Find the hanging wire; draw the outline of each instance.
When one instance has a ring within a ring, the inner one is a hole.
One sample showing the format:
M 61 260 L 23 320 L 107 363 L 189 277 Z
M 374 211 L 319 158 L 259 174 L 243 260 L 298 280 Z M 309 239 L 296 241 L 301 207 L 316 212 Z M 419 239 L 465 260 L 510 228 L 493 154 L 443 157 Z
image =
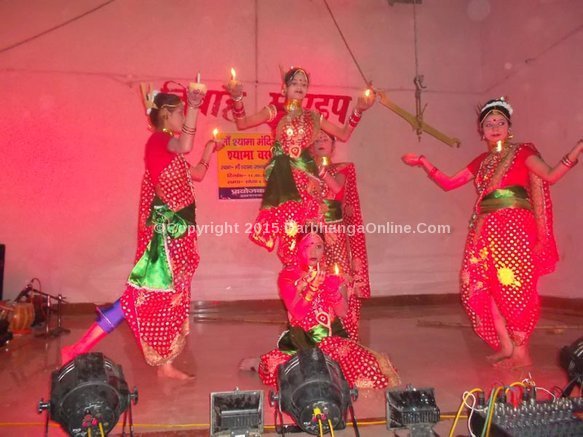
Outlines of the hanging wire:
M 6 47 L 0 49 L 0 54 L 25 44 L 43 36 L 48 34 L 82 18 L 93 13 L 102 8 L 114 2 L 116 0 L 109 0 L 91 9 L 64 22 L 46 30 L 40 33 Z
M 365 83 L 368 88 L 371 85 L 369 80 L 367 78 L 359 64 L 346 39 L 338 24 L 330 7 L 327 0 L 323 0 L 324 3 L 344 43 L 346 48 L 351 56 L 353 61 Z
M 416 6 L 417 2 L 413 0 L 413 13 L 414 35 L 414 45 L 415 67 L 415 76 L 414 80 L 415 90 L 416 114 L 417 124 L 416 133 L 419 141 L 421 140 L 423 120 L 423 115 L 425 107 L 422 108 L 421 98 L 422 90 L 428 88 L 423 84 L 424 76 L 419 74 L 418 44 L 417 14 Z

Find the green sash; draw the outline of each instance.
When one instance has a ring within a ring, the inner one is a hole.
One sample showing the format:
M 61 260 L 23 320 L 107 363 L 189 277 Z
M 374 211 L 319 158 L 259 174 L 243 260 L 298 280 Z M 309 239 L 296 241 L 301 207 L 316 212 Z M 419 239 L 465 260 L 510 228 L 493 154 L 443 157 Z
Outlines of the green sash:
M 152 206 L 151 213 L 147 221 L 147 226 L 154 226 L 153 235 L 144 253 L 135 265 L 129 276 L 128 283 L 136 287 L 156 291 L 173 291 L 173 276 L 169 261 L 169 256 L 165 238 L 177 239 L 186 234 L 190 226 L 195 226 L 195 210 L 194 203 L 176 212 L 172 211 L 160 198 L 155 197 Z
M 295 184 L 292 172 L 292 167 L 311 174 L 315 176 L 318 172 L 316 164 L 310 155 L 307 149 L 304 149 L 299 157 L 295 159 L 284 153 L 280 142 L 275 142 L 273 148 L 273 154 L 272 158 L 265 169 L 266 186 L 262 201 L 261 208 L 265 209 L 278 206 L 287 201 L 301 201 L 301 197 Z
M 294 355 L 298 350 L 302 350 L 308 348 L 313 348 L 325 338 L 331 335 L 345 338 L 349 338 L 339 319 L 336 319 L 332 324 L 332 333 L 329 333 L 328 329 L 324 326 L 319 324 L 310 329 L 308 332 L 299 327 L 291 327 L 283 333 L 278 342 L 278 349 L 287 354 Z
M 342 210 L 342 202 L 337 200 L 328 199 L 324 199 L 324 202 L 327 207 L 324 217 L 326 223 L 332 223 L 341 221 L 343 217 Z
M 515 185 L 497 189 L 487 194 L 479 204 L 479 209 L 481 214 L 485 214 L 506 208 L 519 208 L 532 210 L 532 206 L 525 188 L 521 186 Z

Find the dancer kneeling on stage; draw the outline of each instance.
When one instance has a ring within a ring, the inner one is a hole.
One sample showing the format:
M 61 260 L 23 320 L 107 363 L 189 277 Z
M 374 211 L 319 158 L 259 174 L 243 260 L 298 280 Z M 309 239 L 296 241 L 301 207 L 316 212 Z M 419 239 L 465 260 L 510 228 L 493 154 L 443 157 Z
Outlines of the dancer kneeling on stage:
M 279 274 L 278 285 L 280 296 L 288 312 L 289 328 L 279 339 L 278 348 L 262 356 L 259 366 L 259 375 L 266 385 L 276 386 L 278 365 L 287 362 L 299 349 L 317 347 L 339 364 L 346 379 L 350 385 L 362 388 L 382 388 L 398 385 L 400 381 L 399 377 L 387 356 L 368 349 L 349 339 L 338 318 L 346 315 L 347 306 L 342 276 L 326 272 L 323 261 L 324 243 L 323 237 L 314 231 L 298 237 L 296 262 L 285 267 Z
M 201 181 L 205 176 L 212 153 L 223 145 L 212 140 L 207 142 L 198 165 L 191 166 L 182 154 L 190 152 L 193 146 L 197 113 L 205 94 L 196 90 L 188 93 L 188 106 L 185 114 L 183 101 L 175 94 L 158 93 L 154 98 L 152 92 L 147 97 L 146 105 L 154 131 L 146 143 L 145 158 L 146 169 L 142 184 L 140 200 L 138 244 L 134 267 L 129 277 L 125 291 L 119 300 L 111 307 L 100 312 L 98 319 L 76 344 L 62 348 L 62 364 L 66 364 L 80 354 L 89 352 L 95 345 L 125 319 L 131 328 L 148 364 L 157 367 L 159 376 L 177 379 L 188 379 L 193 377 L 175 368 L 172 363 L 184 348 L 189 330 L 189 315 L 191 281 L 199 262 L 195 226 L 195 195 L 192 181 Z M 182 132 L 178 138 L 173 135 Z

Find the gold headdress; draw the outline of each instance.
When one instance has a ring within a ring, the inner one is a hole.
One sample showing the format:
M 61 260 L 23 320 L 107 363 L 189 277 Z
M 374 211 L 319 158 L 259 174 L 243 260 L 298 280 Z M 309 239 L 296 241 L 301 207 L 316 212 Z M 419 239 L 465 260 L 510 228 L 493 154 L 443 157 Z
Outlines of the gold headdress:
M 310 81 L 310 77 L 308 72 L 304 68 L 300 67 L 291 66 L 287 71 L 284 71 L 283 66 L 279 65 L 282 82 L 285 86 L 299 73 L 304 74 L 309 85 Z

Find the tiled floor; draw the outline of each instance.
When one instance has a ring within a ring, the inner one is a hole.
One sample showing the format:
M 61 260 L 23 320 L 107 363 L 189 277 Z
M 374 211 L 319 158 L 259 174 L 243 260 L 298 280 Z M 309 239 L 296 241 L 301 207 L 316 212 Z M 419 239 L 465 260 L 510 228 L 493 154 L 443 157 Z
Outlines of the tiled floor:
M 139 387 L 139 403 L 133 408 L 136 435 L 166 436 L 208 435 L 209 409 L 209 393 L 219 391 L 264 389 L 267 398 L 268 390 L 263 387 L 255 373 L 238 370 L 242 358 L 257 356 L 271 349 L 284 326 L 280 321 L 284 314 L 279 311 L 250 311 L 243 314 L 231 310 L 212 314 L 204 321 L 195 321 L 192 325 L 187 348 L 176 363 L 180 368 L 197 373 L 194 381 L 182 382 L 157 379 L 154 369 L 145 364 L 127 326 L 123 325 L 99 344 L 96 350 L 103 353 L 122 366 L 128 385 Z M 434 427 L 439 436 L 448 435 L 452 422 L 451 417 L 457 411 L 463 391 L 478 387 L 488 391 L 495 386 L 521 380 L 528 375 L 528 371 L 500 371 L 489 366 L 483 359 L 489 350 L 466 325 L 467 320 L 459 305 L 429 305 L 367 308 L 362 322 L 363 342 L 376 350 L 388 352 L 399 369 L 403 382 L 419 387 L 433 387 L 444 420 Z M 30 335 L 17 337 L 0 352 L 0 436 L 43 436 L 43 417 L 36 413 L 38 400 L 49 397 L 50 374 L 58 367 L 58 352 L 61 345 L 73 342 L 93 320 L 91 315 L 65 317 L 64 325 L 73 331 L 69 334 L 49 341 Z M 539 326 L 532 339 L 533 367 L 529 370 L 537 385 L 548 388 L 565 386 L 567 376 L 557 363 L 558 351 L 581 336 L 583 316 L 569 315 L 556 310 L 544 310 Z M 384 425 L 385 410 L 384 391 L 363 390 L 355 404 L 356 416 L 361 423 L 360 436 L 394 435 Z M 273 426 L 273 410 L 266 401 L 264 424 Z M 455 435 L 469 435 L 463 419 L 458 426 Z M 338 437 L 355 435 L 351 427 L 335 433 Z M 56 425 L 50 428 L 49 436 L 65 435 Z M 120 435 L 119 427 L 110 435 Z M 546 329 L 565 324 L 560 329 Z M 268 426 L 265 434 L 274 432 Z M 408 435 L 402 430 L 399 435 Z

